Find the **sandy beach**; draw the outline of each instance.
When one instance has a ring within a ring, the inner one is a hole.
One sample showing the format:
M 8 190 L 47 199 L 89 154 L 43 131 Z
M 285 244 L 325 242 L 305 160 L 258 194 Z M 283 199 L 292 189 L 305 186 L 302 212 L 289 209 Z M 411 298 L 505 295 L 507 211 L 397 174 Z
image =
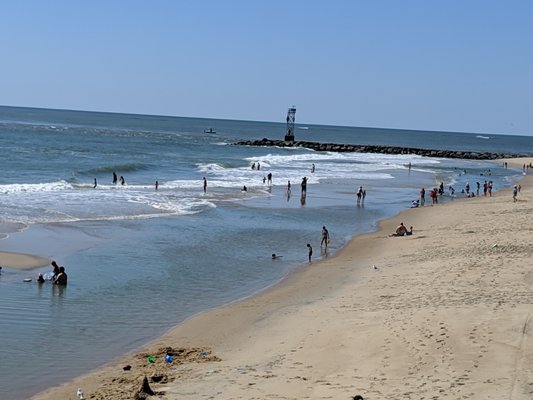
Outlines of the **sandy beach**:
M 359 394 L 365 399 L 503 399 L 524 400 L 533 398 L 533 173 L 531 169 L 521 182 L 521 190 L 515 203 L 509 190 L 498 192 L 491 197 L 467 198 L 441 205 L 412 209 L 381 223 L 379 231 L 356 237 L 334 257 L 312 263 L 256 296 L 192 317 L 146 347 L 112 362 L 103 368 L 34 396 L 34 400 L 77 399 L 76 390 L 81 387 L 87 399 L 279 399 L 348 399 Z M 389 237 L 400 222 L 415 228 L 413 236 Z M 137 394 L 145 375 L 155 395 Z M 521 166 L 533 159 L 507 159 L 509 165 Z M 172 364 L 164 361 L 167 353 L 172 356 Z M 306 246 L 302 242 L 302 259 L 306 257 Z M 6 265 L 5 252 L 0 259 Z
M 4 267 L 16 269 L 23 269 L 27 270 L 36 268 L 44 266 L 50 264 L 51 260 L 37 256 L 33 255 L 0 251 L 0 265 Z

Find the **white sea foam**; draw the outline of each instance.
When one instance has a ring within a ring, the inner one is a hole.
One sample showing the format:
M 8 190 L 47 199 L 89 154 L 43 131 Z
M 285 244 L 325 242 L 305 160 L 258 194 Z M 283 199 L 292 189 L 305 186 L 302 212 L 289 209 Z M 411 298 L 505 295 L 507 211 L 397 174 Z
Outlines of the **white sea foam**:
M 38 223 L 57 222 L 71 222 L 87 220 L 114 220 L 138 218 L 150 218 L 166 214 L 185 215 L 199 212 L 203 209 L 215 206 L 213 199 L 201 198 L 198 181 L 189 182 L 184 186 L 196 187 L 196 191 L 184 190 L 178 187 L 166 187 L 162 184 L 160 191 L 155 191 L 153 185 L 127 185 L 123 186 L 105 185 L 100 185 L 95 189 L 90 185 L 74 185 L 64 182 L 57 182 L 19 185 L 15 184 L 0 186 L 0 192 L 7 194 L 3 199 L 0 218 L 6 222 Z
M 21 192 L 41 192 L 60 191 L 72 188 L 72 185 L 66 182 L 67 181 L 59 181 L 46 183 L 26 184 L 8 184 L 0 185 L 0 192 L 5 194 Z
M 251 162 L 260 162 L 261 166 L 280 165 L 289 165 L 295 162 L 304 161 L 309 163 L 318 162 L 329 161 L 362 164 L 370 164 L 378 166 L 386 165 L 390 168 L 402 168 L 410 162 L 413 164 L 420 163 L 425 165 L 430 164 L 436 164 L 441 163 L 436 159 L 429 158 L 416 155 L 392 155 L 368 153 L 358 153 L 318 152 L 308 152 L 301 154 L 291 154 L 287 155 L 273 154 L 269 154 L 258 157 L 248 157 L 244 160 Z
M 358 153 L 310 152 L 291 152 L 287 154 L 268 154 L 256 157 L 248 157 L 244 159 L 247 165 L 236 167 L 226 168 L 219 164 L 198 164 L 198 172 L 209 173 L 210 177 L 209 185 L 221 187 L 233 187 L 237 186 L 258 187 L 263 186 L 263 179 L 267 174 L 272 173 L 274 185 L 285 185 L 287 181 L 297 182 L 307 175 L 309 185 L 329 179 L 366 179 L 377 180 L 392 179 L 393 175 L 389 171 L 406 168 L 409 161 L 414 169 L 439 164 L 439 160 L 412 155 L 389 155 Z M 260 170 L 250 168 L 253 163 L 261 165 Z M 311 165 L 315 163 L 315 173 L 311 172 Z M 187 183 L 179 182 L 180 187 L 187 187 Z
M 99 184 L 95 189 L 92 182 L 72 184 L 64 180 L 43 183 L 7 184 L 0 186 L 0 193 L 6 194 L 3 203 L 6 208 L 6 221 L 17 221 L 26 223 L 45 222 L 59 222 L 87 220 L 108 220 L 140 218 L 150 218 L 169 214 L 182 215 L 193 214 L 214 206 L 221 201 L 231 201 L 261 196 L 270 196 L 270 186 L 266 180 L 267 174 L 271 173 L 273 186 L 285 186 L 289 180 L 297 186 L 305 175 L 310 185 L 330 180 L 369 180 L 376 181 L 393 179 L 393 171 L 407 168 L 409 162 L 413 169 L 426 171 L 439 164 L 439 160 L 410 155 L 390 155 L 355 153 L 316 152 L 301 148 L 284 151 L 280 154 L 269 153 L 258 157 L 246 157 L 240 162 L 233 160 L 234 165 L 213 162 L 197 164 L 198 179 L 179 179 L 159 182 L 159 190 L 155 191 L 153 184 L 133 184 L 119 185 Z M 208 178 L 208 192 L 203 193 L 203 175 Z M 261 164 L 261 170 L 250 168 L 253 162 Z M 244 185 L 249 191 L 240 191 Z M 315 173 L 310 171 L 314 163 Z

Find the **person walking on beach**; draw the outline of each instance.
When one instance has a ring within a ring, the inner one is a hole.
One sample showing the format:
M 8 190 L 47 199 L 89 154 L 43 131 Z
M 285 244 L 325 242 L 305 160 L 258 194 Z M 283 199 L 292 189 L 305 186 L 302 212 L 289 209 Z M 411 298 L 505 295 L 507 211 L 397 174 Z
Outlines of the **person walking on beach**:
M 308 259 L 309 263 L 311 263 L 312 255 L 313 252 L 311 244 L 308 243 L 307 245 L 308 251 Z
M 517 185 L 514 185 L 513 190 L 513 202 L 517 202 L 517 199 L 518 189 Z
M 437 188 L 433 188 L 430 192 L 430 196 L 432 200 L 432 205 L 438 204 L 438 195 Z
M 325 243 L 325 249 L 327 250 L 328 243 L 330 239 L 329 232 L 325 226 L 324 225 L 322 229 L 322 233 L 321 248 Z
M 206 193 L 207 185 L 207 181 L 205 177 L 203 179 L 203 189 L 204 193 Z

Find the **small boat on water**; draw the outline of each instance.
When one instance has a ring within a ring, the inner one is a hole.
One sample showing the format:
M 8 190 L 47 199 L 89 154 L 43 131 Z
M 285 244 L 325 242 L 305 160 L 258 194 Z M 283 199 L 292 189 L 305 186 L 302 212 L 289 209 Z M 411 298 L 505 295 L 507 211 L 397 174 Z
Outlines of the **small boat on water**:
M 216 131 L 212 128 L 208 128 L 210 129 L 206 129 L 205 128 L 204 133 L 206 133 L 216 134 Z

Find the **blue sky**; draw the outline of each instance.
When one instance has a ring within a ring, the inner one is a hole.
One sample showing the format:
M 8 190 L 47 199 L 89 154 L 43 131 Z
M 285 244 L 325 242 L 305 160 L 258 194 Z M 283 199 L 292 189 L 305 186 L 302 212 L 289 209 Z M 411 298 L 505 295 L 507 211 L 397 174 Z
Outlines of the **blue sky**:
M 296 105 L 296 123 L 533 135 L 533 1 L 454 0 L 442 1 L 247 0 L 53 1 L 0 1 L 0 46 L 2 57 L 0 64 L 0 104 L 5 105 L 283 122 L 289 106 Z

